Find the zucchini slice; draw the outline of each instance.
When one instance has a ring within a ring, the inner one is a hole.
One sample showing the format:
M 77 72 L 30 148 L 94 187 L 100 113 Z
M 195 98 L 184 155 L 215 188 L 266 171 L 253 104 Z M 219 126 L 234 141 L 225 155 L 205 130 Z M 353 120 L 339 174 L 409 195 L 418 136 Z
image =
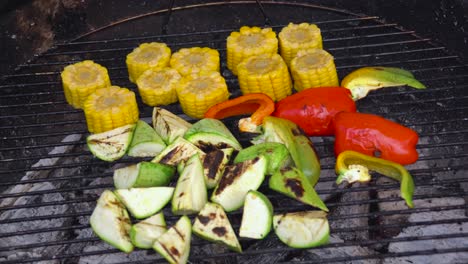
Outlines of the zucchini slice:
M 241 246 L 232 227 L 226 214 L 221 206 L 217 204 L 208 202 L 200 212 L 196 218 L 192 228 L 192 232 L 202 238 L 214 242 L 221 243 L 227 246 L 232 250 L 238 252 L 242 252 Z
M 97 204 L 90 218 L 90 224 L 92 229 L 98 237 L 109 244 L 126 253 L 130 253 L 134 248 L 130 238 L 129 233 L 131 226 L 131 222 L 128 214 L 124 206 L 111 190 L 105 190 L 101 195 L 97 202 Z
M 159 213 L 148 218 L 138 223 L 133 225 L 130 230 L 130 237 L 132 242 L 136 247 L 144 249 L 151 249 L 154 243 L 161 235 L 167 231 L 166 227 L 166 223 L 162 212 Z
M 267 170 L 266 174 L 270 175 L 274 174 L 277 170 L 285 167 L 291 164 L 292 160 L 289 154 L 288 150 L 284 144 L 275 142 L 263 142 L 265 143 L 260 143 L 241 150 L 239 152 L 234 160 L 234 163 L 242 162 L 246 160 L 252 159 L 258 156 L 263 155 L 267 158 Z
M 243 210 L 243 214 L 239 234 L 240 237 L 244 237 L 256 239 L 262 239 L 268 235 L 271 230 L 273 214 L 273 207 L 271 203 L 267 197 L 260 192 L 251 190 L 246 196 L 244 205 Z
M 208 118 L 204 118 L 193 124 L 191 128 L 188 129 L 184 135 L 184 138 L 191 142 L 204 151 L 208 152 L 215 149 L 232 148 L 239 150 L 243 148 L 227 127 L 220 120 Z
M 107 161 L 113 161 L 117 160 L 125 155 L 127 151 L 132 140 L 133 135 L 135 127 L 135 124 L 131 124 L 116 128 L 112 130 L 101 133 L 89 135 L 87 138 L 87 145 L 92 154 L 96 157 L 102 160 Z
M 150 188 L 142 188 L 120 189 L 115 190 L 115 193 L 118 197 L 125 205 L 129 211 L 135 218 L 140 219 L 146 218 L 158 212 L 170 201 L 174 191 L 174 187 L 152 187 Z
M 208 189 L 213 189 L 219 182 L 221 178 L 223 172 L 227 164 L 230 160 L 234 149 L 232 148 L 225 148 L 227 149 L 215 150 L 210 152 L 205 155 L 203 159 L 203 165 L 205 180 L 206 185 Z
M 123 189 L 143 187 L 150 187 L 165 186 L 169 184 L 175 173 L 175 168 L 171 166 L 163 164 L 148 162 L 140 162 L 140 163 L 129 166 L 115 170 L 113 175 L 114 185 L 117 189 Z
M 154 107 L 152 117 L 153 126 L 155 130 L 162 138 L 166 144 L 170 144 L 178 137 L 182 137 L 184 134 L 192 125 L 183 119 L 176 115 L 162 108 L 158 107 Z
M 328 221 L 326 217 L 326 213 L 322 211 L 305 211 L 303 212 L 298 212 L 275 215 L 273 218 L 273 226 L 276 234 L 281 241 L 287 245 L 294 248 L 310 248 L 322 245 L 328 243 L 330 230 Z
M 185 139 L 181 137 L 178 137 L 157 156 L 150 162 L 160 163 L 168 165 L 177 166 L 179 163 L 187 161 L 189 158 L 198 153 L 200 156 L 204 156 L 206 154 L 204 152 L 190 142 Z
M 134 133 L 133 138 L 129 147 L 128 156 L 137 157 L 154 157 L 160 153 L 166 146 L 165 142 L 162 139 L 150 125 L 143 121 L 139 120 L 136 125 Z
M 159 237 L 153 245 L 153 249 L 163 256 L 169 263 L 179 264 L 183 263 L 187 263 L 190 251 L 191 233 L 191 224 L 190 219 L 186 216 L 182 216 L 177 222 L 174 226 L 167 230 L 164 234 Z

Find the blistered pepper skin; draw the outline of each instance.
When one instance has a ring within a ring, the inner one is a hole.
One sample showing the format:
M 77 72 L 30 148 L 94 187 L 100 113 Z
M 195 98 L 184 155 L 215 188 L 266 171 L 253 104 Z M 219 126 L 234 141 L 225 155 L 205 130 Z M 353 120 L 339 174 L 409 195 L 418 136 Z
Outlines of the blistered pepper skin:
M 416 149 L 416 145 L 418 141 L 418 134 L 413 130 L 397 123 L 376 115 L 360 113 L 340 112 L 334 118 L 333 122 L 335 133 L 335 155 L 338 156 L 342 151 L 350 150 L 392 161 L 404 165 L 411 164 L 417 161 L 418 157 L 418 153 Z

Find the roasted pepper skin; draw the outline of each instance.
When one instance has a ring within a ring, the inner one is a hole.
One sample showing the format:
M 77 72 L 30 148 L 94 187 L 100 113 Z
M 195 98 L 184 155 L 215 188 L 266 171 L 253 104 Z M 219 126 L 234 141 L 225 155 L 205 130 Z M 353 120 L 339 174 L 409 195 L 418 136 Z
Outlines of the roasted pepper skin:
M 349 89 L 338 87 L 322 87 L 306 89 L 293 95 L 287 97 L 279 101 L 276 105 L 276 109 L 273 115 L 279 117 L 290 120 L 303 129 L 307 136 L 326 136 L 333 135 L 333 127 L 332 122 L 333 118 L 337 113 L 342 111 L 351 112 L 356 112 L 356 106 Z
M 340 112 L 334 118 L 333 122 L 335 133 L 335 155 L 337 156 L 344 151 L 351 150 L 368 155 L 388 160 L 404 165 L 411 164 L 417 161 L 418 157 L 416 146 L 418 139 L 418 134 L 413 130 L 397 123 L 376 115 L 371 114 L 344 112 Z

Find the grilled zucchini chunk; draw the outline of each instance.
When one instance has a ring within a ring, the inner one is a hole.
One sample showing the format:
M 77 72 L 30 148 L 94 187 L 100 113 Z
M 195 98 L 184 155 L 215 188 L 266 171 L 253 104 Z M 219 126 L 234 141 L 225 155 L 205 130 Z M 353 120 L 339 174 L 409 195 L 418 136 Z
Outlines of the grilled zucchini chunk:
M 174 264 L 180 264 L 187 263 L 190 251 L 191 233 L 191 229 L 192 227 L 190 219 L 186 216 L 182 216 L 173 227 L 169 228 L 164 234 L 159 237 L 153 245 L 153 249 L 163 256 L 169 263 Z
M 114 161 L 124 156 L 129 148 L 132 140 L 135 128 L 135 124 L 132 124 L 119 127 L 109 131 L 96 134 L 89 135 L 87 138 L 87 145 L 92 154 L 98 158 L 105 161 Z
M 173 166 L 162 164 L 150 162 L 140 162 L 140 163 L 121 168 L 115 170 L 113 175 L 114 185 L 116 189 L 123 189 L 143 187 L 151 187 L 164 186 L 168 185 L 173 177 L 175 172 L 175 168 Z
M 199 154 L 202 158 L 205 154 L 205 153 L 193 144 L 182 137 L 179 137 L 169 145 L 156 157 L 151 161 L 156 163 L 160 163 L 173 166 L 178 166 L 179 163 L 187 161 L 191 157 L 195 154 Z
M 136 125 L 134 133 L 133 138 L 129 147 L 128 155 L 134 157 L 153 157 L 160 153 L 166 146 L 165 142 L 162 139 L 150 125 L 143 121 L 139 120 Z
M 130 237 L 132 242 L 136 247 L 144 249 L 151 249 L 154 243 L 161 235 L 167 231 L 166 224 L 163 213 L 161 212 L 148 218 L 133 225 L 130 230 Z
M 122 202 L 126 207 L 131 214 L 133 216 L 137 219 L 141 219 L 146 218 L 153 215 L 159 211 L 170 201 L 174 191 L 174 187 L 151 187 L 149 188 L 141 188 L 119 189 L 115 190 L 115 193 Z
M 154 107 L 152 117 L 153 127 L 158 134 L 163 139 L 166 144 L 171 144 L 178 136 L 183 136 L 186 131 L 191 127 L 191 124 L 186 121 L 178 116 L 162 108 L 158 107 Z
M 276 171 L 289 165 L 293 162 L 291 158 L 288 150 L 284 144 L 275 142 L 263 142 L 249 147 L 241 150 L 234 159 L 234 163 L 237 163 L 252 159 L 262 154 L 267 160 L 267 170 L 266 174 L 273 175 Z
M 243 210 L 242 220 L 239 233 L 239 237 L 245 237 L 255 239 L 262 239 L 268 235 L 271 230 L 273 214 L 273 207 L 271 203 L 267 197 L 260 192 L 251 190 L 246 196 L 244 205 Z
M 184 135 L 184 138 L 191 142 L 202 150 L 206 152 L 215 149 L 229 148 L 233 148 L 239 151 L 242 147 L 238 141 L 230 131 L 220 120 L 208 118 L 204 118 L 193 124 L 192 127 L 188 129 Z
M 223 172 L 225 168 L 229 162 L 234 151 L 234 148 L 224 148 L 226 149 L 216 150 L 207 153 L 204 157 L 202 163 L 204 171 L 205 182 L 207 189 L 213 189 L 219 182 L 222 176 Z

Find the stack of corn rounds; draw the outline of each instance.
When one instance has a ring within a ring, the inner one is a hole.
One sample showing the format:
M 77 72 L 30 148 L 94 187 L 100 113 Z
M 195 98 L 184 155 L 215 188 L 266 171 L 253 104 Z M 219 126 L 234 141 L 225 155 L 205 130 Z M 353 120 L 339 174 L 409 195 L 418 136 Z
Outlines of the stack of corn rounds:
M 339 83 L 336 69 L 332 55 L 321 49 L 308 49 L 306 50 L 302 50 L 298 52 L 296 57 L 291 62 L 290 68 L 294 83 L 294 87 L 297 91 L 301 91 L 304 89 L 316 87 L 339 86 Z
M 127 55 L 126 62 L 129 74 L 129 78 L 131 82 L 135 83 L 139 76 L 145 71 L 149 69 L 161 69 L 169 65 L 169 61 L 171 56 L 171 51 L 169 47 L 164 43 L 153 42 L 151 43 L 143 43 L 138 47 L 134 49 L 131 53 Z
M 99 89 L 90 95 L 85 102 L 83 107 L 89 132 L 94 133 L 99 133 L 114 129 L 128 124 L 132 124 L 137 122 L 139 118 L 139 113 L 135 95 L 134 93 L 126 88 L 121 88 L 117 86 L 111 86 L 105 88 Z
M 236 75 L 238 75 L 238 70 L 237 66 L 245 59 L 252 56 L 262 54 L 276 54 L 278 50 L 278 40 L 276 37 L 276 33 L 270 28 L 265 28 L 242 26 L 239 32 L 232 32 L 227 39 L 227 67 Z
M 314 48 L 323 49 L 322 38 L 320 29 L 314 24 L 310 24 L 306 23 L 296 24 L 290 23 L 289 25 L 283 28 L 279 34 L 280 53 L 283 58 L 288 66 L 290 66 L 290 63 L 293 58 L 296 57 L 298 51 L 300 50 Z
M 137 80 L 137 84 L 139 92 L 143 102 L 144 103 L 150 106 L 166 105 L 177 102 L 177 96 L 176 87 L 181 79 L 181 75 L 174 69 L 168 68 L 164 68 L 162 69 L 150 69 L 145 71 Z
M 193 74 L 204 74 L 209 73 L 215 71 L 219 72 L 220 68 L 220 62 L 219 53 L 217 50 L 206 47 L 194 47 L 192 48 L 184 48 L 173 54 L 170 62 L 171 68 L 175 69 L 183 76 Z
M 287 66 L 279 54 L 262 54 L 247 58 L 238 65 L 238 76 L 240 88 L 243 94 L 254 93 L 264 93 L 271 97 L 275 101 L 281 100 L 292 93 L 292 85 Z
M 90 60 L 86 60 L 81 62 L 71 65 L 65 67 L 61 75 L 64 92 L 67 102 L 75 108 L 81 109 L 87 97 L 98 89 L 110 86 L 111 85 L 107 69 L 100 65 Z

